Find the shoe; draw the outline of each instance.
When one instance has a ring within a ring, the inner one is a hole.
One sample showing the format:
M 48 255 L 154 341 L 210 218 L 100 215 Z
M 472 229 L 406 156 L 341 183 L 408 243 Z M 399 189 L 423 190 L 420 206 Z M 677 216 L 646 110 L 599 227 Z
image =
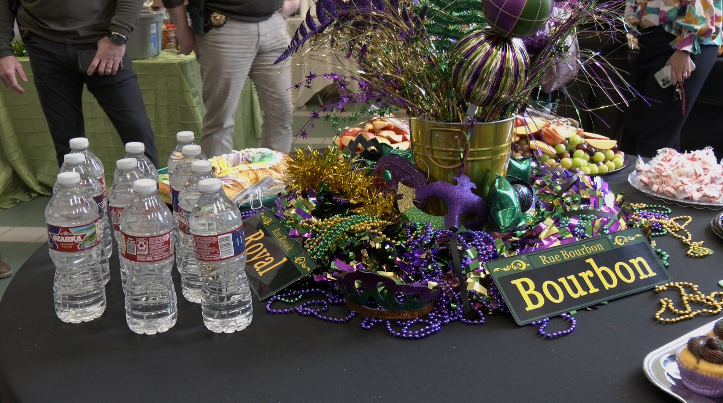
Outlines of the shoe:
M 2 261 L 0 261 L 0 279 L 5 278 L 10 276 L 14 273 L 13 272 L 9 265 L 6 263 Z

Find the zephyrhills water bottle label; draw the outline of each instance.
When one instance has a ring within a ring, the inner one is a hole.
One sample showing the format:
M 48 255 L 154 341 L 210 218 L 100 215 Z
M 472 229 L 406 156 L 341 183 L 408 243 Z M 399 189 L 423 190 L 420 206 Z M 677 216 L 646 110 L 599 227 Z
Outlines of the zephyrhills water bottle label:
M 123 207 L 115 207 L 111 206 L 110 209 L 110 216 L 112 223 L 114 231 L 120 231 L 120 218 L 124 209 Z
M 229 259 L 240 255 L 246 251 L 244 234 L 241 226 L 235 230 L 225 234 L 209 236 L 205 236 L 193 235 L 193 239 L 196 259 L 200 261 L 210 261 L 214 262 Z
M 100 215 L 101 213 L 102 215 L 105 209 L 105 197 L 104 193 L 99 195 L 93 197 L 93 198 L 96 203 L 97 203 Z
M 97 246 L 100 242 L 99 219 L 91 223 L 83 225 L 71 227 L 60 227 L 47 224 L 49 243 L 50 249 L 59 252 L 80 252 Z
M 172 204 L 172 211 L 174 212 L 178 212 L 179 207 L 178 202 L 179 204 L 179 197 L 180 191 L 178 191 L 172 188 L 171 192 Z
M 179 231 L 188 235 L 190 235 L 190 224 L 189 219 L 190 221 L 191 212 L 185 210 L 179 207 L 178 210 L 178 223 Z
M 171 240 L 171 231 L 162 235 L 147 237 L 134 236 L 123 233 L 120 239 L 120 243 L 119 248 L 123 257 L 128 260 L 133 262 L 146 263 L 159 262 L 167 259 L 173 256 L 173 246 Z

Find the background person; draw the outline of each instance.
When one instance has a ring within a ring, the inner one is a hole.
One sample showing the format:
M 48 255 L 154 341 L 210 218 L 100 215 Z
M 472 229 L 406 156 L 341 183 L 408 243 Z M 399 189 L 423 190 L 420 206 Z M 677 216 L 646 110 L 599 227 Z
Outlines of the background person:
M 124 143 L 136 141 L 145 143 L 147 156 L 158 167 L 158 158 L 152 131 L 136 76 L 131 67 L 131 61 L 126 52 L 126 41 L 139 18 L 143 0 L 86 0 L 81 2 L 62 0 L 0 0 L 0 79 L 7 88 L 20 94 L 25 93 L 17 78 L 27 83 L 27 78 L 22 66 L 13 55 L 11 43 L 14 36 L 13 23 L 16 18 L 29 55 L 35 87 L 54 142 L 58 164 L 62 165 L 63 155 L 70 152 L 69 139 L 85 135 L 82 107 L 82 94 L 84 83 L 108 116 Z M 87 73 L 80 73 L 78 53 L 85 50 L 97 51 Z
M 192 32 L 189 26 L 182 0 L 162 0 L 175 26 L 181 54 L 190 54 L 194 49 L 201 66 L 203 86 L 203 98 L 207 111 L 204 117 L 201 141 L 201 147 L 208 158 L 232 152 L 235 119 L 239 98 L 248 76 L 254 81 L 264 116 L 260 146 L 285 153 L 290 151 L 292 139 L 291 126 L 293 119 L 293 111 L 291 93 L 291 61 L 287 60 L 278 64 L 273 64 L 290 43 L 285 19 L 298 9 L 300 0 L 206 0 L 204 9 L 200 10 L 193 0 L 188 5 L 192 20 L 203 21 L 195 24 Z
M 640 49 L 638 60 L 636 86 L 641 95 L 649 99 L 650 106 L 644 104 L 642 110 L 642 120 L 636 146 L 638 155 L 645 157 L 653 157 L 659 149 L 667 147 L 680 151 L 680 132 L 716 60 L 721 40 L 721 27 L 723 19 L 723 0 L 628 0 L 628 16 L 640 29 L 639 41 Z M 666 65 L 671 65 L 671 85 L 663 90 L 654 75 Z M 676 82 L 681 87 L 680 94 L 676 93 Z M 695 63 L 696 67 L 693 72 L 691 61 Z

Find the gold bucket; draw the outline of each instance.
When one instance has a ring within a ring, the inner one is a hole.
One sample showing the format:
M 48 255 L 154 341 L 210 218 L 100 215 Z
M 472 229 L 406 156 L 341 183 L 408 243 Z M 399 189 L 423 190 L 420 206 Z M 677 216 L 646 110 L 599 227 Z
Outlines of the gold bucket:
M 410 129 L 417 167 L 424 172 L 429 172 L 429 182 L 442 181 L 455 184 L 454 177 L 459 173 L 461 154 L 467 154 L 464 172 L 477 187 L 476 193 L 485 199 L 494 182 L 496 173 L 505 176 L 513 139 L 514 118 L 488 123 L 475 123 L 470 131 L 470 126 L 460 123 L 442 123 L 410 118 Z M 426 212 L 433 215 L 445 215 L 448 209 L 439 198 L 429 198 L 425 208 Z

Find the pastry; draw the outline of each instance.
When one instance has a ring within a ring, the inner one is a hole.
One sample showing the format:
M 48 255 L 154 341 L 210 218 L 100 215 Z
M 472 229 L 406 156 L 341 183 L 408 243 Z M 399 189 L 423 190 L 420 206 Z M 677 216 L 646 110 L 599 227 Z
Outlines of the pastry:
M 716 398 L 723 397 L 723 341 L 717 338 L 706 336 L 698 336 L 690 339 L 685 347 L 680 348 L 676 353 L 676 359 L 679 369 L 682 382 L 687 388 L 696 393 L 704 396 Z

